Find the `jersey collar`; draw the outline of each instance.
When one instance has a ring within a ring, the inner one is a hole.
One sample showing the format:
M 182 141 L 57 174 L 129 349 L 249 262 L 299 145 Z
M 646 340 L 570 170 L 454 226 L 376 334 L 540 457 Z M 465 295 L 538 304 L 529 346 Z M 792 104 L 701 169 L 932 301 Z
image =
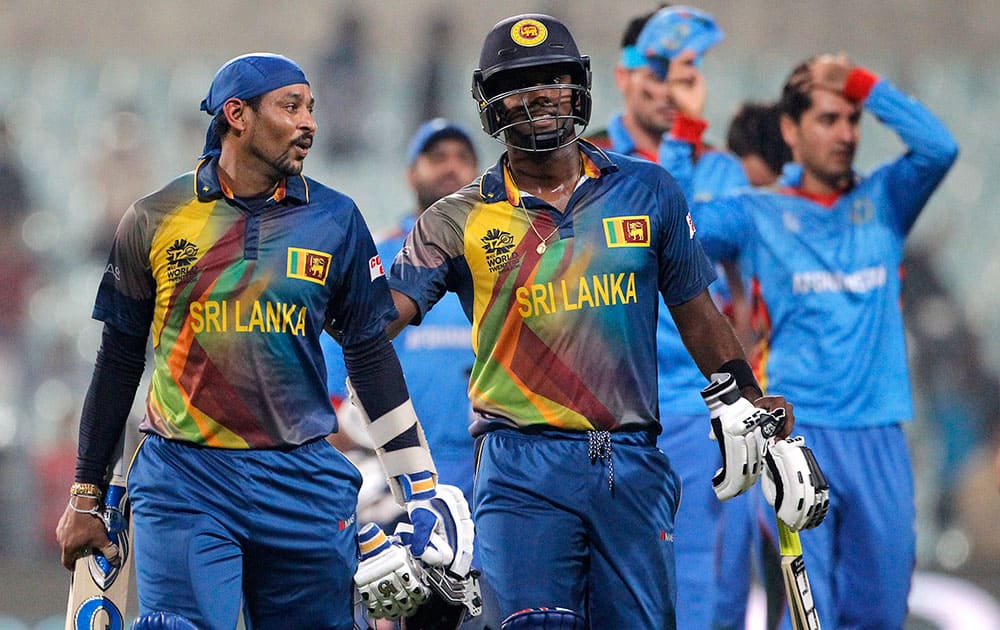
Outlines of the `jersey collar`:
M 232 191 L 219 179 L 217 171 L 218 156 L 210 155 L 200 160 L 195 169 L 195 192 L 198 200 L 204 202 L 216 200 L 222 198 L 233 199 Z M 273 197 L 276 203 L 286 200 L 297 205 L 309 204 L 309 194 L 308 183 L 303 175 L 299 175 L 285 178 L 277 188 Z
M 519 194 L 510 177 L 506 164 L 506 154 L 503 154 L 497 162 L 485 172 L 480 182 L 480 194 L 483 201 L 489 203 L 506 200 L 515 205 L 519 202 Z M 584 175 L 592 179 L 597 179 L 607 174 L 618 170 L 618 166 L 604 151 L 585 140 L 579 139 L 577 144 L 583 160 Z

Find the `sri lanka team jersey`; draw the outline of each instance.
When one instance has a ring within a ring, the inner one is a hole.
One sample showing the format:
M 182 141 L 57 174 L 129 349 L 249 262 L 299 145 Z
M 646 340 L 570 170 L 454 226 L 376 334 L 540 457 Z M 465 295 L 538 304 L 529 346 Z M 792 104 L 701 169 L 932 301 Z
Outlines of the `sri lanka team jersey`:
M 919 213 L 956 158 L 958 148 L 950 134 L 928 110 L 883 80 L 874 85 L 864 106 L 898 133 L 909 150 L 902 156 L 865 177 L 858 177 L 854 187 L 827 207 L 796 193 L 802 168 L 792 164 L 787 166 L 779 190 L 747 192 L 705 204 L 694 204 L 698 232 L 707 252 L 714 258 L 737 260 L 745 273 L 752 274 L 771 323 L 759 376 L 769 392 L 782 395 L 794 403 L 797 422 L 831 428 L 848 428 L 883 425 L 911 419 L 912 407 L 900 303 L 900 270 L 904 241 Z
M 666 171 L 652 163 L 603 152 L 584 142 L 579 143 L 585 171 L 563 214 L 537 198 L 519 193 L 503 158 L 473 184 L 440 201 L 421 215 L 391 269 L 390 286 L 414 299 L 421 317 L 449 290 L 457 293 L 467 312 L 472 312 L 474 361 L 469 390 L 474 410 L 485 420 L 521 426 L 546 425 L 573 430 L 648 428 L 658 432 L 655 326 L 661 295 L 668 305 L 683 304 L 704 290 L 715 276 L 701 249 L 680 190 Z
M 273 196 L 251 211 L 218 182 L 214 160 L 206 162 L 130 207 L 120 223 L 96 301 L 94 317 L 129 334 L 146 337 L 151 327 L 155 362 L 142 428 L 170 439 L 223 448 L 262 448 L 295 445 L 328 434 L 335 426 L 335 417 L 327 393 L 319 336 L 326 324 L 342 333 L 345 344 L 363 342 L 379 334 L 396 315 L 374 243 L 358 209 L 349 198 L 303 176 L 289 177 Z
M 598 138 L 598 146 L 607 146 L 613 151 L 656 161 L 672 175 L 689 203 L 709 201 L 724 194 L 750 185 L 739 160 L 731 154 L 713 149 L 706 149 L 695 158 L 694 147 L 690 142 L 664 135 L 657 156 L 644 155 L 639 152 L 634 141 L 625 127 L 622 114 L 616 114 L 610 121 L 606 132 Z M 706 386 L 707 381 L 685 347 L 669 310 L 662 309 L 659 316 L 657 335 L 659 372 L 660 408 L 663 416 L 705 416 L 707 412 L 699 391 Z M 729 301 L 729 292 L 721 276 L 711 286 L 713 298 L 721 310 Z

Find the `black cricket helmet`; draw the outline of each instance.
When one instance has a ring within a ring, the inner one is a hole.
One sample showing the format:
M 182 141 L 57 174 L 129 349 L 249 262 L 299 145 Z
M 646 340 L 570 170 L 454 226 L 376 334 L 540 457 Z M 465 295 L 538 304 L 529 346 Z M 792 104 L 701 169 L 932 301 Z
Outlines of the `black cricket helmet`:
M 580 54 L 571 33 L 561 21 L 545 14 L 524 14 L 508 18 L 496 24 L 486 37 L 481 53 L 479 67 L 473 73 L 472 94 L 477 103 L 483 130 L 505 145 L 527 151 L 549 151 L 572 143 L 589 123 L 591 112 L 591 73 L 589 57 Z M 553 89 L 561 91 L 556 103 L 545 103 L 541 93 L 551 94 Z M 570 113 L 564 113 L 560 107 L 566 91 L 571 105 Z M 559 77 L 571 76 L 569 84 Z M 515 105 L 510 107 L 511 97 L 515 97 Z

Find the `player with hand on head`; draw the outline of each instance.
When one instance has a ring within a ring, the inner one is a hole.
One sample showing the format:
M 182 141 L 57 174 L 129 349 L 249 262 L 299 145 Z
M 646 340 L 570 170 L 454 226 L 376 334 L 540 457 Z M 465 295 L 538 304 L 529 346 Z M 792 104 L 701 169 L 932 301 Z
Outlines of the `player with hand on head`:
M 354 465 L 322 439 L 337 427 L 326 389 L 319 337 L 324 329 L 341 339 L 347 369 L 392 484 L 414 521 L 413 552 L 431 562 L 456 555 L 446 544 L 445 519 L 436 496 L 434 467 L 384 326 L 397 316 L 374 243 L 354 201 L 301 173 L 316 133 L 311 86 L 297 63 L 277 54 L 255 53 L 230 59 L 216 74 L 201 107 L 211 116 L 204 152 L 195 169 L 133 204 L 121 219 L 93 314 L 106 325 L 81 420 L 77 483 L 101 485 L 144 368 L 146 340 L 152 330 L 155 364 L 141 431 L 145 433 L 127 479 L 132 502 L 140 628 L 160 628 L 165 614 L 204 630 L 235 628 L 241 608 L 248 627 L 353 628 L 352 578 L 357 567 L 355 514 L 360 477 Z M 80 551 L 99 547 L 107 540 L 101 520 L 71 508 L 85 508 L 78 499 L 63 515 L 56 533 L 67 569 Z
M 758 285 L 770 326 L 761 383 L 795 399 L 797 420 L 828 477 L 833 479 L 827 523 L 802 534 L 803 549 L 823 627 L 902 628 L 915 555 L 915 513 L 911 463 L 902 426 L 913 414 L 900 303 L 900 268 L 905 239 L 927 201 L 956 159 L 958 148 L 950 133 L 929 110 L 885 79 L 839 55 L 819 55 L 798 65 L 787 78 L 780 101 L 782 134 L 796 161 L 786 166 L 776 189 L 757 189 L 695 206 L 695 219 L 706 251 L 715 258 L 736 260 Z M 908 151 L 865 176 L 855 171 L 853 162 L 860 138 L 860 119 L 865 108 L 900 136 Z
M 706 291 L 715 274 L 699 246 L 683 195 L 666 170 L 650 162 L 603 151 L 579 138 L 591 113 L 590 64 L 563 23 L 549 15 L 525 14 L 502 20 L 486 36 L 472 88 L 485 132 L 506 146 L 501 158 L 474 183 L 431 206 L 417 220 L 391 270 L 390 283 L 400 316 L 390 331 L 421 321 L 448 290 L 457 294 L 473 318 L 475 360 L 469 385 L 479 446 L 474 517 L 485 576 L 495 589 L 506 628 L 671 628 L 675 627 L 673 535 L 681 482 L 655 441 L 660 429 L 656 372 L 656 323 L 661 300 L 665 300 L 702 374 L 733 372 L 743 393 L 765 409 L 789 408 L 784 435 L 792 428 L 790 405 L 780 397 L 762 397 L 731 328 Z M 703 413 L 699 442 L 709 425 Z

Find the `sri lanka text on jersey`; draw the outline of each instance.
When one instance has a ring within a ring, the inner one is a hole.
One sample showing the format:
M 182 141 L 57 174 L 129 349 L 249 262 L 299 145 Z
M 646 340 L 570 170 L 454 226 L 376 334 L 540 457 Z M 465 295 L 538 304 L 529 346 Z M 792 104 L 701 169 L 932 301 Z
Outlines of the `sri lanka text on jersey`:
M 297 304 L 265 301 L 255 301 L 250 304 L 245 304 L 238 300 L 208 300 L 204 302 L 194 302 L 188 307 L 192 330 L 196 333 L 209 332 L 242 332 L 291 334 L 301 336 L 305 334 L 307 308 Z
M 580 309 L 636 303 L 637 299 L 634 272 L 627 273 L 594 275 L 589 278 L 581 277 L 576 280 L 568 279 L 518 287 L 515 294 L 519 313 L 524 318 L 563 311 L 571 311 Z

